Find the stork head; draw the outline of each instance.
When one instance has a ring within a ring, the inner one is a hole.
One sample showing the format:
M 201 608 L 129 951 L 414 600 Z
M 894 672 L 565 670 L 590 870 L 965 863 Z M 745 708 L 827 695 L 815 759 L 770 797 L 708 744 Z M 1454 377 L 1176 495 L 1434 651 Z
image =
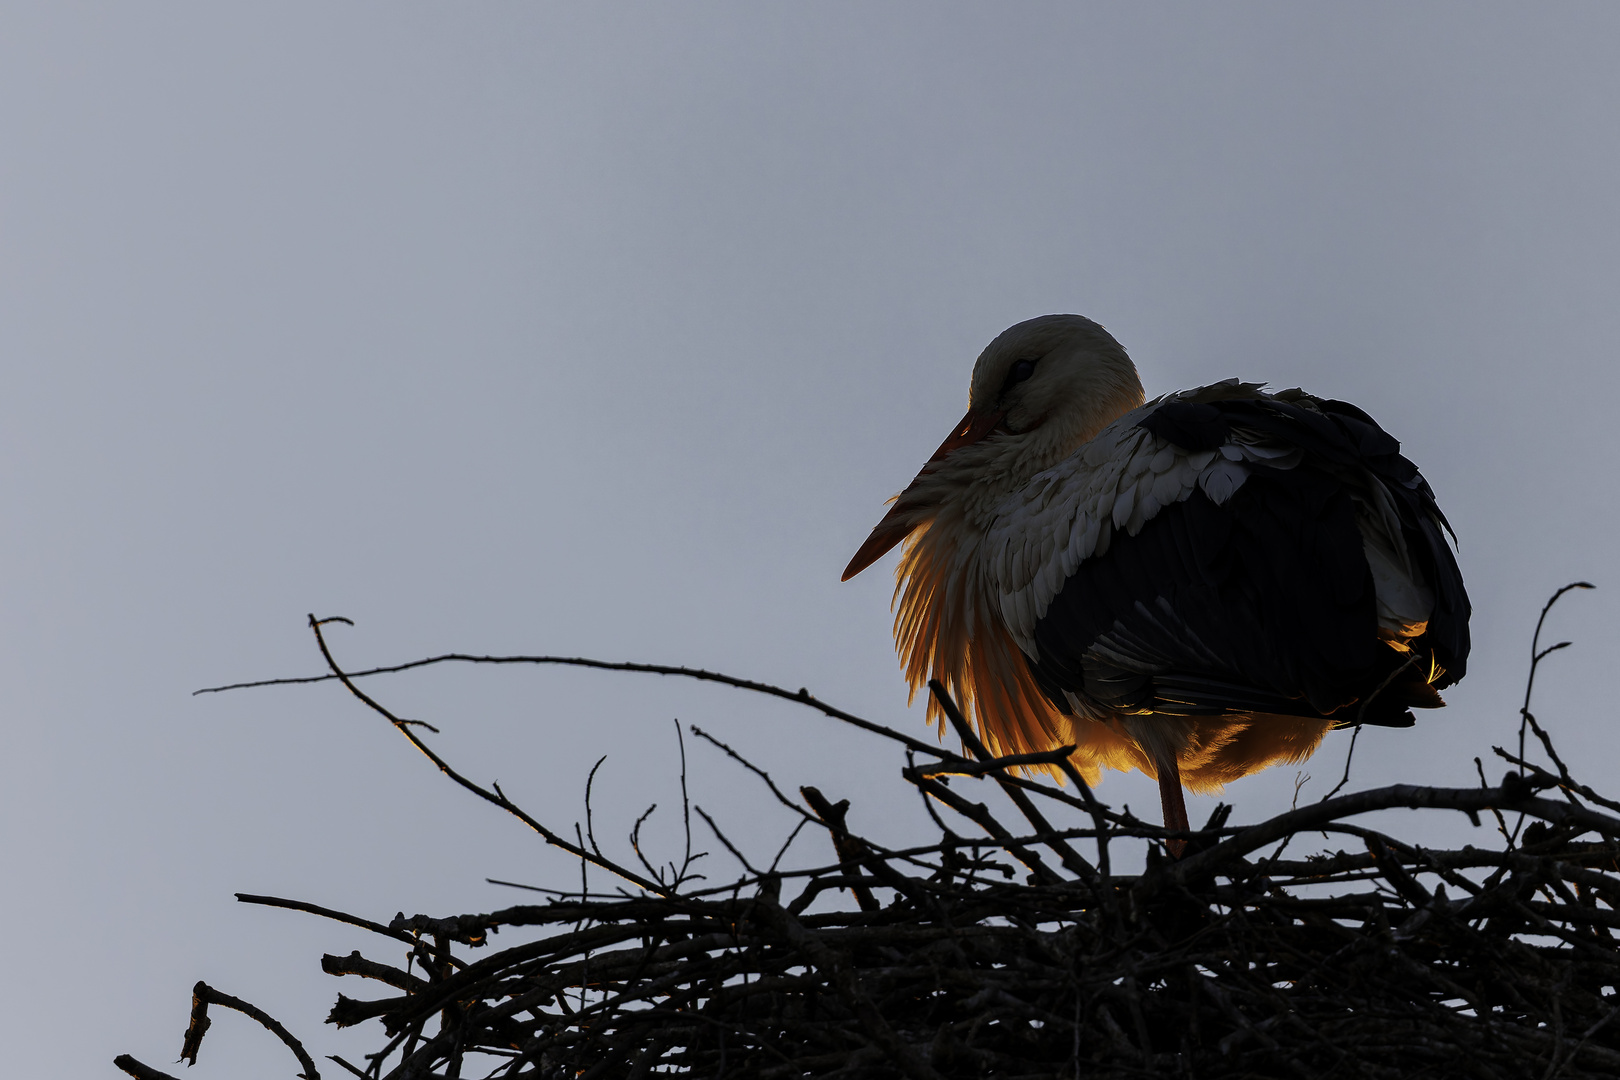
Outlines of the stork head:
M 934 517 L 954 497 L 965 497 L 976 487 L 981 493 L 1009 491 L 1062 459 L 1124 413 L 1142 404 L 1144 394 L 1133 364 L 1120 344 L 1097 323 L 1076 314 L 1053 314 L 1018 323 L 995 338 L 979 356 L 971 377 L 968 413 L 900 495 L 845 569 L 844 581 L 856 575 Z

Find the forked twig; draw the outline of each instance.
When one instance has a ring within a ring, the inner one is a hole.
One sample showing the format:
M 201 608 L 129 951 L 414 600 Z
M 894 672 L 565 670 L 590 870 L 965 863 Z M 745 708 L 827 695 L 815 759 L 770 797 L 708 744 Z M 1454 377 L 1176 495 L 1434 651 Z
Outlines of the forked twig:
M 460 786 L 516 817 L 550 844 L 619 876 L 648 891 L 662 894 L 669 892 L 669 887 L 589 851 L 583 845 L 571 843 L 555 833 L 508 799 L 495 783 L 489 790 L 464 777 L 411 731 L 411 726 L 360 689 L 337 663 L 325 639 L 322 627 L 329 622 L 341 622 L 352 626 L 352 621 L 341 617 L 318 619 L 311 614 L 308 618 L 320 651 L 335 678 L 359 700 L 391 723 L 403 736 L 444 774 Z

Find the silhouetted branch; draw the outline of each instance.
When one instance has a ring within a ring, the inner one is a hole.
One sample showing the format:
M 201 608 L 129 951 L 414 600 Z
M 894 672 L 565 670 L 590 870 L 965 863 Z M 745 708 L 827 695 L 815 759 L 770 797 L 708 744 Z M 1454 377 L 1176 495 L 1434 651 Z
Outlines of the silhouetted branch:
M 1040 834 L 1049 835 L 1055 831 L 1025 793 L 1010 780 L 1009 768 L 1068 761 L 1074 750 L 1072 745 L 1037 755 L 1017 755 L 1012 758 L 995 758 L 990 755 L 963 714 L 938 680 L 929 680 L 929 689 L 963 742 L 978 760 L 977 766 L 956 767 L 953 771 L 969 775 L 989 775 L 996 779 L 1007 796 Z M 1054 852 L 1068 869 L 1084 880 L 1094 883 L 1099 879 L 1096 870 L 1062 838 L 1054 837 L 1043 842 Z M 1037 869 L 1037 873 L 1045 875 L 1044 866 Z
M 412 935 L 391 929 L 379 923 L 332 909 L 300 901 L 245 893 L 235 893 L 236 900 L 243 903 L 297 910 L 318 915 L 325 918 L 355 926 L 408 943 L 414 943 L 415 939 Z
M 603 661 L 589 658 L 536 655 L 497 656 L 451 653 L 389 666 L 372 668 L 351 673 L 281 678 L 223 685 L 193 691 L 195 695 L 274 686 L 310 684 L 338 680 L 349 680 L 402 672 L 445 663 L 464 663 L 484 665 L 560 665 L 602 670 L 664 675 L 712 682 L 801 704 L 858 728 L 901 743 L 916 751 L 947 759 L 958 755 L 834 707 L 814 697 L 804 688 L 794 691 L 773 685 L 710 671 L 679 666 Z M 352 626 L 349 619 L 328 619 L 323 621 L 340 621 Z
M 1321 801 L 1325 802 L 1332 799 L 1348 784 L 1357 740 L 1362 729 L 1362 725 L 1358 724 L 1353 726 L 1342 775 L 1340 780 Z
M 211 1025 L 208 1010 L 208 1005 L 216 1005 L 240 1012 L 252 1019 L 276 1036 L 291 1050 L 304 1070 L 299 1075 L 305 1080 L 319 1080 L 319 1074 L 311 1058 L 302 1045 L 283 1025 L 261 1009 L 241 999 L 214 989 L 200 980 L 194 987 L 193 1008 L 181 1055 L 188 1065 L 195 1065 L 202 1038 Z
M 146 1065 L 128 1054 L 116 1056 L 113 1065 L 139 1080 L 178 1080 L 178 1078 Z
M 846 798 L 832 803 L 814 786 L 805 786 L 800 789 L 802 797 L 820 819 L 825 823 L 833 842 L 836 855 L 842 864 L 859 865 L 870 853 L 860 841 L 849 833 L 845 820 L 850 803 Z M 856 884 L 850 889 L 862 911 L 877 911 L 881 906 L 866 885 Z
M 1525 757 L 1526 724 L 1534 729 L 1562 773 L 1566 771 L 1558 760 L 1549 742 L 1537 724 L 1530 708 L 1535 680 L 1540 663 L 1552 653 L 1570 646 L 1573 642 L 1563 641 L 1544 649 L 1539 647 L 1539 640 L 1546 618 L 1555 604 L 1567 593 L 1576 589 L 1591 590 L 1596 588 L 1589 582 L 1577 581 L 1561 587 L 1547 600 L 1538 618 L 1532 640 L 1530 669 L 1527 677 L 1523 703 L 1520 710 L 1521 722 L 1519 733 L 1518 755 L 1521 759 Z

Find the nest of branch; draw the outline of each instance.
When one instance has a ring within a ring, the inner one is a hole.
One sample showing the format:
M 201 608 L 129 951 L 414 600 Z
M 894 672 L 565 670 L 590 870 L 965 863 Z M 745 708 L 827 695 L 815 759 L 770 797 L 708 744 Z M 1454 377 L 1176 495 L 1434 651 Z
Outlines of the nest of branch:
M 1551 764 L 1498 749 L 1511 768 L 1499 785 L 1464 789 L 1396 786 L 1329 798 L 1248 827 L 1229 827 L 1224 806 L 1201 831 L 1174 835 L 1101 803 L 1071 768 L 1068 788 L 1025 777 L 1017 766 L 1062 761 L 1063 753 L 990 759 L 943 691 L 935 690 L 967 748 L 962 757 L 833 709 L 807 695 L 690 670 L 540 658 L 435 658 L 493 662 L 571 662 L 693 675 L 797 700 L 903 744 L 911 758 L 903 779 L 925 796 L 941 832 L 937 843 L 897 851 L 845 827 L 845 809 L 809 787 L 790 800 L 753 764 L 769 792 L 831 838 L 834 857 L 822 866 L 751 868 L 722 888 L 694 879 L 685 868 L 614 862 L 587 836 L 571 842 L 536 822 L 501 793 L 464 779 L 423 745 L 414 730 L 360 690 L 322 643 L 334 675 L 417 744 L 451 777 L 623 883 L 618 895 L 577 893 L 490 913 L 378 923 L 296 901 L 244 896 L 240 899 L 308 911 L 376 931 L 394 963 L 355 954 L 322 958 L 327 973 L 375 980 L 382 996 L 338 998 L 330 1023 L 376 1025 L 376 1051 L 359 1064 L 332 1058 L 341 1071 L 364 1077 L 637 1077 L 665 1073 L 710 1077 L 1482 1077 L 1611 1077 L 1620 1074 L 1620 815 L 1620 804 L 1575 781 L 1526 703 L 1522 717 Z M 1430 850 L 1347 820 L 1390 808 L 1467 814 L 1491 842 L 1454 850 Z M 288 1043 L 308 1080 L 317 1068 L 297 1039 L 250 1004 L 198 983 L 184 1056 L 194 1063 L 211 1004 L 246 1012 Z M 970 799 L 959 776 L 990 780 L 1006 797 L 1002 811 Z M 1115 874 L 1112 861 L 1147 846 L 1143 873 Z M 1326 832 L 1339 840 L 1336 853 L 1299 857 Z M 137 1078 L 165 1076 L 127 1056 L 117 1063 Z M 1187 839 L 1184 858 L 1164 855 L 1165 839 Z M 492 950 L 493 932 L 522 942 Z

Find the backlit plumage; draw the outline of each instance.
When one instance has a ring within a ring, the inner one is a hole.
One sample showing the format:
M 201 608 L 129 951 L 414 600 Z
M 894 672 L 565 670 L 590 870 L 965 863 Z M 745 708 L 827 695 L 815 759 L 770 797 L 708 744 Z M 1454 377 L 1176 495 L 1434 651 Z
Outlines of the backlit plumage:
M 847 580 L 904 540 L 897 576 L 896 642 L 912 691 L 937 678 L 968 708 L 990 749 L 1007 755 L 1075 743 L 1075 765 L 1094 779 L 1099 768 L 1140 769 L 1159 779 L 1169 826 L 1187 827 L 1180 785 L 1207 792 L 1270 764 L 1302 760 L 1336 724 L 1410 725 L 1410 709 L 1443 705 L 1437 691 L 1463 677 L 1468 650 L 1469 603 L 1430 488 L 1393 439 L 1358 408 L 1295 390 L 1272 393 L 1234 379 L 1144 403 L 1141 385 L 1126 352 L 1102 327 L 1078 315 L 1049 315 L 1018 324 L 994 339 L 974 365 L 968 415 L 892 506 L 844 571 Z

